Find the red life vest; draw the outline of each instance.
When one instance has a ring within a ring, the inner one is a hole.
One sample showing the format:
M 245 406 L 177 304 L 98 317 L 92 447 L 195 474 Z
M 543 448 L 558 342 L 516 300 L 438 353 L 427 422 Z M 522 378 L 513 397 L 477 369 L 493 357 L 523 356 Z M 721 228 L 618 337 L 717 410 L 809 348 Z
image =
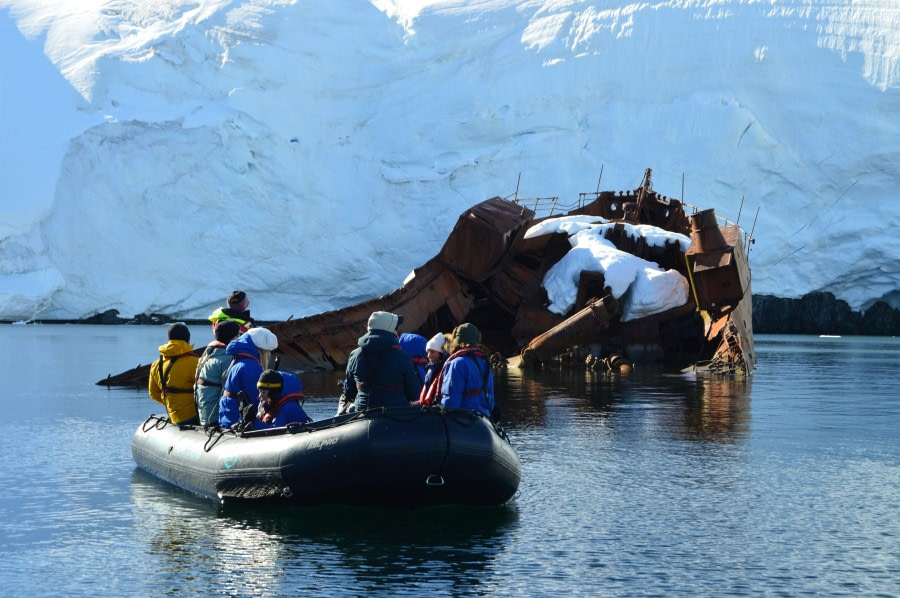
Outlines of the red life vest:
M 452 360 L 457 358 L 469 356 L 473 358 L 478 357 L 484 359 L 489 372 L 491 366 L 487 361 L 486 354 L 480 348 L 474 347 L 459 350 L 454 353 L 445 361 L 439 374 L 427 389 L 423 388 L 420 398 L 420 404 L 430 406 L 440 403 L 439 396 L 442 385 L 444 372 L 446 371 L 447 364 Z M 481 393 L 485 391 L 484 386 L 464 392 L 465 397 L 473 396 Z
M 259 419 L 266 423 L 272 423 L 283 407 L 290 401 L 297 401 L 304 398 L 303 392 L 297 392 L 288 394 L 276 400 L 270 409 L 261 409 L 258 414 L 258 419 Z

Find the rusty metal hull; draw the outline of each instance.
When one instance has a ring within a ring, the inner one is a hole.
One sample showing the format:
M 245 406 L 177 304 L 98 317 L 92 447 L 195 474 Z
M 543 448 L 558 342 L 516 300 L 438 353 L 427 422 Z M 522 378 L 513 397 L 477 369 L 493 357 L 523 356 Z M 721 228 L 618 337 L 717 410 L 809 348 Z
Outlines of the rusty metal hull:
M 149 374 L 152 363 L 146 364 L 139 364 L 133 368 L 115 375 L 108 374 L 107 377 L 96 382 L 96 385 L 111 386 L 138 387 L 146 387 L 149 382 Z M 194 349 L 193 354 L 200 357 L 205 349 L 205 347 Z
M 368 318 L 373 311 L 386 311 L 403 314 L 405 329 L 414 330 L 438 326 L 436 313 L 444 308 L 452 321 L 462 321 L 473 308 L 473 299 L 460 278 L 435 259 L 414 271 L 414 276 L 400 288 L 380 297 L 346 308 L 270 325 L 269 329 L 276 334 L 279 340 L 279 351 L 288 355 L 303 367 L 330 370 L 343 368 L 351 351 L 357 347 L 357 341 L 366 331 Z
M 532 340 L 522 352 L 523 363 L 527 366 L 538 366 L 543 362 L 565 352 L 572 346 L 590 343 L 603 336 L 605 331 L 618 315 L 619 307 L 613 296 L 608 294 L 602 298 L 590 301 L 583 309 L 569 318 Z

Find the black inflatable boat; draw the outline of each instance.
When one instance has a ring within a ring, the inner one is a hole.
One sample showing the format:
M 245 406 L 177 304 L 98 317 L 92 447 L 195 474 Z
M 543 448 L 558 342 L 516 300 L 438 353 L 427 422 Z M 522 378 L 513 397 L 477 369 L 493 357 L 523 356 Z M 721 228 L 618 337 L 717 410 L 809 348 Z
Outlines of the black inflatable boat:
M 447 504 L 500 505 L 512 499 L 521 479 L 520 463 L 504 431 L 476 412 L 432 407 L 404 407 L 355 413 L 306 424 L 293 424 L 285 428 L 237 433 L 207 432 L 200 428 L 170 424 L 167 419 L 151 415 L 134 433 L 131 450 L 138 467 L 186 490 L 224 502 L 266 502 L 302 505 L 335 504 L 407 507 Z

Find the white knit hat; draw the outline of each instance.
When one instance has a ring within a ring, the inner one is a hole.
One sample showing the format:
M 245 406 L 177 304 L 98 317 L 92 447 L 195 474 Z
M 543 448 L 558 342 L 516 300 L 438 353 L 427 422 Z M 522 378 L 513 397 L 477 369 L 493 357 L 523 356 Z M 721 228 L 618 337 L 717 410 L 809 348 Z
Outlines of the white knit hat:
M 245 334 L 249 335 L 254 344 L 258 349 L 271 351 L 277 348 L 278 344 L 278 340 L 274 333 L 265 328 L 256 327 L 251 329 Z
M 446 341 L 446 337 L 442 333 L 438 333 L 428 341 L 426 345 L 426 349 L 441 352 L 445 352 L 444 347 Z
M 381 330 L 389 332 L 395 332 L 402 321 L 402 317 L 389 312 L 377 311 L 372 313 L 368 320 L 367 327 L 369 331 L 374 330 Z

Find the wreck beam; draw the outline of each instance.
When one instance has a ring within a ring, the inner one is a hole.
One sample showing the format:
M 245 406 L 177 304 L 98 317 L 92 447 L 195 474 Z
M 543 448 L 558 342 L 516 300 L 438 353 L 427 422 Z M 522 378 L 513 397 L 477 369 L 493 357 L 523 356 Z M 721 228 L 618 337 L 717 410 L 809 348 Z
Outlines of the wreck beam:
M 607 328 L 617 319 L 620 311 L 618 303 L 612 295 L 608 294 L 601 298 L 589 301 L 584 308 L 554 327 L 532 340 L 522 352 L 522 367 L 536 367 L 542 362 L 565 351 L 575 345 L 582 344 L 595 340 L 600 333 Z

